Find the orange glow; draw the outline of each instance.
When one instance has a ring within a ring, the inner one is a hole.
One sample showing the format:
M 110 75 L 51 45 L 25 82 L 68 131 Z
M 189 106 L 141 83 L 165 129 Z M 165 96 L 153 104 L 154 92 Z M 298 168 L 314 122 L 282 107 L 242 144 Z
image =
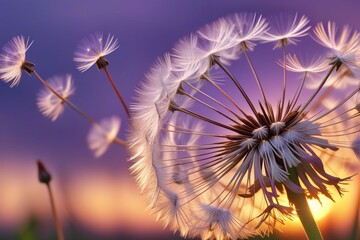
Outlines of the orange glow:
M 137 187 L 128 172 L 121 173 L 121 176 L 112 176 L 105 172 L 101 173 L 95 170 L 89 171 L 83 171 L 82 174 L 76 173 L 73 178 L 69 179 L 69 186 L 59 186 L 58 175 L 51 166 L 47 166 L 53 177 L 52 186 L 58 212 L 62 219 L 64 227 L 66 224 L 66 219 L 78 220 L 80 224 L 94 231 L 104 232 L 123 231 L 138 233 L 157 233 L 163 229 L 160 223 L 156 222 L 155 217 L 146 211 L 147 206 Z M 3 164 L 0 170 L 0 223 L 4 226 L 9 226 L 14 230 L 25 224 L 30 216 L 34 216 L 44 224 L 52 224 L 52 216 L 48 194 L 44 185 L 38 182 L 35 162 L 24 164 Z M 63 193 L 60 189 L 65 189 Z
M 360 192 L 359 188 L 360 178 L 357 174 L 349 184 L 345 186 L 347 191 L 342 198 L 338 199 L 334 205 L 333 211 L 329 214 L 328 218 L 329 224 L 333 228 L 338 232 L 344 233 L 349 232 L 352 227 L 354 219 L 356 213 L 356 209 Z
M 308 200 L 308 203 L 315 219 L 317 221 L 322 219 L 326 217 L 332 209 L 333 207 L 333 202 L 329 199 L 327 197 L 321 196 L 320 197 L 321 204 L 318 200 L 314 199 Z
M 340 232 L 344 233 L 349 232 L 353 222 L 357 201 L 357 196 L 359 179 L 354 179 L 353 181 L 349 182 L 349 184 L 345 186 L 346 190 L 342 198 L 336 195 L 335 191 L 333 195 L 335 202 L 321 195 L 320 198 L 322 205 L 315 199 L 308 201 L 310 207 L 315 219 L 321 230 L 330 227 L 336 229 L 336 232 Z M 290 229 L 291 232 L 300 232 L 304 230 L 299 219 L 296 216 L 293 221 L 286 221 L 285 225 L 287 230 Z
M 83 224 L 91 228 L 99 231 L 130 230 L 148 232 L 153 232 L 161 230 L 160 224 L 155 222 L 155 217 L 146 212 L 146 205 L 142 196 L 138 193 L 138 189 L 134 182 L 129 179 L 131 177 L 124 172 L 121 177 L 112 177 L 105 173 L 92 172 L 90 173 L 85 173 L 80 176 L 70 185 L 68 194 L 70 207 L 73 215 Z
M 69 184 L 61 187 L 59 184 L 56 172 L 52 167 L 48 167 L 54 177 L 53 188 L 58 211 L 62 217 L 65 227 L 67 219 L 77 220 L 80 224 L 93 231 L 104 232 L 123 231 L 146 234 L 147 233 L 159 233 L 163 228 L 160 223 L 155 221 L 156 217 L 146 211 L 147 206 L 143 197 L 128 172 L 122 172 L 117 175 L 91 170 L 82 171 L 70 176 L 68 180 Z M 38 182 L 35 162 L 23 164 L 3 164 L 0 170 L 0 221 L 3 226 L 10 226 L 16 228 L 25 223 L 31 214 L 44 222 L 51 223 L 52 215 L 45 186 Z M 325 197 L 321 197 L 322 206 L 315 200 L 308 201 L 321 230 L 332 228 L 339 232 L 349 232 L 353 222 L 359 191 L 359 176 L 350 181 L 348 185 L 343 186 L 346 190 L 342 198 L 336 196 L 337 194 L 333 192 L 335 203 Z M 295 217 L 293 221 L 286 221 L 283 233 L 299 233 L 303 231 L 300 221 Z M 348 174 L 338 173 L 343 176 Z
M 27 221 L 30 215 L 36 216 L 39 219 L 46 220 L 52 217 L 48 194 L 44 185 L 39 183 L 37 177 L 37 171 L 35 162 L 30 163 L 24 162 L 20 164 L 7 163 L 2 165 L 0 172 L 0 197 L 1 201 L 0 208 L 0 222 L 9 226 L 20 225 Z M 61 201 L 57 204 L 61 207 Z M 55 192 L 55 196 L 59 195 Z

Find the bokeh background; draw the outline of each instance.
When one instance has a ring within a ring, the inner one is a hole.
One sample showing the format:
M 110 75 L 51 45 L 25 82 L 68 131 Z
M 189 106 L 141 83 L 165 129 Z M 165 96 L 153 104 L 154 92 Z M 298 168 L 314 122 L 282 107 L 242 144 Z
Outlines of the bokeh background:
M 101 158 L 96 159 L 87 147 L 86 138 L 91 125 L 69 108 L 55 123 L 40 114 L 36 106 L 36 97 L 41 85 L 35 77 L 24 74 L 18 87 L 10 88 L 6 83 L 0 82 L 0 239 L 57 239 L 45 186 L 38 183 L 37 178 L 36 160 L 42 159 L 54 177 L 52 184 L 58 209 L 64 226 L 66 239 L 182 239 L 177 235 L 164 229 L 146 210 L 146 204 L 128 170 L 127 153 L 123 147 L 113 145 Z M 265 1 L 257 0 L 226 1 L 204 0 L 104 0 L 100 1 L 90 0 L 34 1 L 24 0 L 4 1 L 0 1 L 0 45 L 2 46 L 14 36 L 22 35 L 34 41 L 27 55 L 27 59 L 36 64 L 36 71 L 45 78 L 71 73 L 75 80 L 76 94 L 70 100 L 97 120 L 114 115 L 121 117 L 122 123 L 120 138 L 125 138 L 127 123 L 126 116 L 104 75 L 94 67 L 82 74 L 76 70 L 73 60 L 73 52 L 81 39 L 95 32 L 112 33 L 119 39 L 120 48 L 109 56 L 110 64 L 109 69 L 127 103 L 131 102 L 134 88 L 157 58 L 170 50 L 178 39 L 196 30 L 203 25 L 223 16 L 238 12 L 256 12 L 269 18 L 282 14 L 305 14 L 310 18 L 312 26 L 318 22 L 332 20 L 341 25 L 348 24 L 360 30 L 360 2 L 356 0 L 341 1 L 337 0 L 298 1 L 278 0 Z M 322 208 L 318 205 L 314 207 L 320 227 L 327 239 L 351 239 L 356 213 L 359 185 L 359 180 L 355 178 L 349 185 L 345 197 L 333 203 L 324 202 Z M 305 239 L 297 220 L 287 224 L 283 233 L 276 233 L 276 238 L 285 239 Z

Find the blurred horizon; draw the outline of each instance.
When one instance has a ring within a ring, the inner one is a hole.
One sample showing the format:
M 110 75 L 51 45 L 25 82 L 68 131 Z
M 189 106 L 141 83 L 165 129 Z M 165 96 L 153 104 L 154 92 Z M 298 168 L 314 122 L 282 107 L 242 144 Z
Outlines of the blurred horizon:
M 65 239 L 183 239 L 177 234 L 165 229 L 147 209 L 146 199 L 141 193 L 128 169 L 131 165 L 127 160 L 128 154 L 123 146 L 113 145 L 97 160 L 87 146 L 86 138 L 91 126 L 68 107 L 55 123 L 40 114 L 36 106 L 36 97 L 43 85 L 33 76 L 23 73 L 19 86 L 11 88 L 5 82 L 0 83 L 0 189 L 0 239 L 33 239 L 25 237 L 37 235 L 36 239 L 56 239 L 55 228 L 52 218 L 46 187 L 38 182 L 36 161 L 41 158 L 53 176 L 52 187 L 65 232 Z M 282 0 L 264 1 L 259 0 L 227 1 L 206 0 L 194 1 L 141 0 L 71 1 L 35 1 L 18 0 L 3 2 L 0 11 L 0 47 L 19 34 L 34 41 L 27 54 L 27 59 L 35 64 L 36 71 L 45 79 L 58 75 L 70 74 L 74 77 L 75 93 L 70 100 L 97 120 L 115 115 L 121 118 L 120 138 L 125 139 L 127 132 L 127 117 L 106 79 L 105 74 L 94 67 L 83 73 L 78 71 L 73 60 L 73 53 L 80 40 L 96 32 L 115 35 L 119 42 L 119 48 L 108 56 L 110 63 L 109 70 L 128 105 L 133 97 L 135 88 L 158 58 L 171 50 L 177 41 L 216 19 L 238 12 L 256 12 L 271 20 L 279 15 L 304 14 L 309 18 L 311 27 L 318 22 L 335 21 L 339 26 L 348 25 L 360 31 L 359 11 L 360 4 L 359 0 L 350 0 L 345 3 L 333 0 L 307 1 L 299 2 Z M 324 202 L 324 208 L 314 207 L 315 211 L 327 211 L 328 215 L 319 219 L 319 225 L 326 239 L 343 239 L 352 235 L 351 228 L 355 218 L 357 199 L 359 195 L 359 176 L 348 184 L 343 198 L 337 198 L 335 203 Z M 284 226 L 284 233 L 276 233 L 274 239 L 292 238 L 306 239 L 298 222 Z M 267 63 L 258 61 L 265 69 L 270 68 Z

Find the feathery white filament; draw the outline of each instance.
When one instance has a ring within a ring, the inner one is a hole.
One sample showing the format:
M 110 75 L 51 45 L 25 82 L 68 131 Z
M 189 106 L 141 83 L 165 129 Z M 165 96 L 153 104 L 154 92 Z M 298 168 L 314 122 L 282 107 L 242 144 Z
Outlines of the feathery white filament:
M 64 101 L 57 96 L 51 91 L 45 87 L 39 92 L 37 99 L 37 105 L 40 111 L 44 116 L 49 117 L 53 122 L 63 113 L 64 109 Z M 56 76 L 48 80 L 48 84 L 61 96 L 65 99 L 67 99 L 74 94 L 75 90 L 73 84 L 71 75 L 67 75 L 65 76 Z
M 73 60 L 77 63 L 77 69 L 82 72 L 87 70 L 97 62 L 100 58 L 110 54 L 114 51 L 119 47 L 117 39 L 113 36 L 109 34 L 105 40 L 102 33 L 96 33 L 91 35 L 87 38 L 83 39 L 78 46 L 76 51 L 74 52 L 74 56 Z

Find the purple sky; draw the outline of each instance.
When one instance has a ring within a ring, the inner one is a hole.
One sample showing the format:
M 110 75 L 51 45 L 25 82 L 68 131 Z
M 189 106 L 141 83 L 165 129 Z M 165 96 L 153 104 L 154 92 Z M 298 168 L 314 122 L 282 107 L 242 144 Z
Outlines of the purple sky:
M 25 1 L 9 1 L 0 8 L 0 43 L 2 47 L 12 36 L 23 35 L 35 41 L 27 54 L 28 60 L 36 63 L 36 69 L 45 79 L 57 75 L 71 73 L 75 79 L 76 93 L 71 99 L 77 105 L 96 119 L 118 114 L 123 120 L 123 126 L 126 126 L 125 116 L 103 73 L 94 68 L 82 74 L 76 70 L 72 59 L 74 50 L 81 39 L 97 31 L 113 34 L 119 39 L 120 48 L 108 57 L 111 63 L 109 69 L 118 85 L 126 101 L 130 102 L 133 90 L 157 57 L 169 51 L 177 40 L 211 21 L 235 12 L 258 12 L 271 19 L 280 13 L 285 14 L 293 13 L 306 14 L 310 19 L 312 24 L 322 21 L 332 20 L 340 24 L 349 24 L 359 30 L 358 12 L 360 8 L 360 3 L 355 0 L 343 2 L 337 1 L 304 1 L 300 2 L 288 1 L 202 1 L 160 1 L 75 1 L 60 1 L 55 2 L 39 1 L 30 4 Z M 90 126 L 80 117 L 69 109 L 54 123 L 43 117 L 36 108 L 36 95 L 42 86 L 35 77 L 24 74 L 19 86 L 11 89 L 2 82 L 0 86 L 0 108 L 2 112 L 0 116 L 0 162 L 9 161 L 2 156 L 15 157 L 20 154 L 30 156 L 23 161 L 30 161 L 38 157 L 51 162 L 58 168 L 70 169 L 73 164 L 82 165 L 85 160 L 88 167 L 97 167 L 99 161 L 95 161 L 86 146 L 85 136 Z M 126 156 L 120 148 L 112 148 L 103 158 L 107 163 L 115 165 L 126 165 L 123 160 Z M 101 161 L 102 167 L 105 161 Z
M 121 91 L 126 102 L 130 102 L 133 95 L 133 90 L 157 58 L 170 50 L 178 39 L 189 34 L 205 24 L 232 13 L 241 12 L 256 12 L 270 19 L 281 13 L 286 15 L 296 13 L 308 15 L 311 26 L 320 21 L 335 20 L 339 25 L 348 24 L 360 30 L 359 14 L 360 10 L 360 2 L 356 0 L 341 1 L 337 0 L 299 1 L 277 0 L 266 1 L 256 0 L 228 1 L 202 0 L 181 0 L 176 1 L 162 0 L 105 0 L 101 1 L 87 0 L 38 1 L 19 0 L 15 1 L 3 1 L 0 8 L 0 47 L 14 36 L 19 35 L 31 38 L 34 42 L 27 54 L 27 59 L 35 64 L 36 71 L 44 78 L 71 73 L 75 81 L 76 93 L 70 100 L 96 119 L 116 115 L 122 118 L 121 138 L 125 136 L 127 123 L 125 114 L 104 75 L 94 67 L 84 73 L 77 71 L 72 60 L 74 50 L 81 39 L 97 31 L 114 34 L 118 39 L 120 47 L 107 58 L 110 62 L 109 70 Z M 87 169 L 105 170 L 112 174 L 117 174 L 127 169 L 129 165 L 126 161 L 127 155 L 123 147 L 113 146 L 99 159 L 95 159 L 86 144 L 86 138 L 90 125 L 68 107 L 64 113 L 55 123 L 40 114 L 36 106 L 36 95 L 42 86 L 35 77 L 23 74 L 20 85 L 10 89 L 6 83 L 0 82 L 0 169 L 14 162 L 25 163 L 34 162 L 34 169 L 36 159 L 40 158 L 55 171 L 61 181 L 66 182 L 68 174 Z

